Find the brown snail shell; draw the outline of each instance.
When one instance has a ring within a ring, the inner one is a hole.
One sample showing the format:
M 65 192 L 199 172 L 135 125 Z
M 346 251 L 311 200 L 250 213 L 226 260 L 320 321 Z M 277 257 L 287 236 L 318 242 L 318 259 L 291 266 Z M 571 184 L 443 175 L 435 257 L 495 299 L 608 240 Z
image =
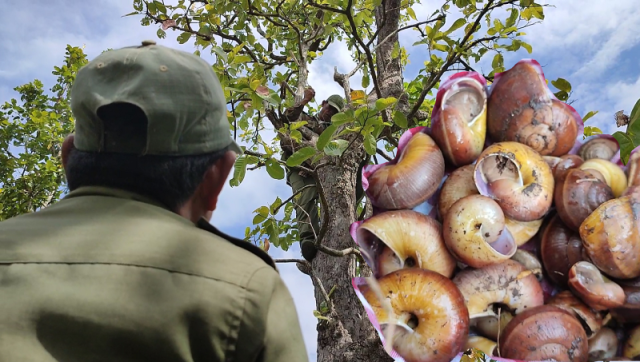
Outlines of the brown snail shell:
M 549 221 L 542 232 L 540 251 L 542 262 L 547 275 L 553 283 L 563 288 L 567 288 L 568 274 L 571 266 L 580 261 L 584 260 L 588 260 L 580 235 L 576 232 L 569 229 L 556 213 Z
M 443 220 L 447 212 L 455 202 L 467 196 L 474 195 L 480 195 L 474 181 L 473 177 L 475 165 L 469 164 L 458 168 L 451 173 L 445 181 L 440 191 L 438 203 L 438 214 L 441 220 Z M 506 227 L 517 246 L 523 245 L 533 238 L 540 228 L 543 220 L 535 220 L 527 222 L 514 220 L 505 215 L 505 223 Z
M 623 353 L 624 357 L 629 358 L 633 360 L 638 360 L 640 357 L 640 324 L 629 331 L 628 336 L 624 344 L 623 349 Z
M 564 103 L 551 98 L 551 93 L 542 78 L 535 64 L 521 61 L 502 74 L 500 79 L 493 84 L 488 101 L 487 131 L 491 139 L 496 142 L 511 141 L 522 143 L 532 148 L 542 155 L 561 156 L 568 153 L 573 146 L 578 135 L 578 122 L 573 117 L 572 113 Z
M 405 268 L 419 268 L 432 270 L 450 278 L 456 267 L 456 261 L 447 249 L 442 234 L 442 226 L 435 219 L 412 210 L 395 210 L 385 212 L 375 215 L 359 225 L 356 231 L 356 236 L 365 260 L 373 270 L 374 276 L 380 277 L 394 271 Z
M 632 194 L 609 200 L 602 204 L 582 222 L 579 231 L 585 249 L 592 263 L 605 274 L 614 278 L 625 279 L 630 279 L 640 276 L 640 231 L 637 223 L 640 216 L 640 195 Z
M 410 209 L 422 203 L 431 197 L 438 189 L 444 176 L 445 166 L 444 156 L 432 138 L 423 132 L 418 132 L 411 137 L 402 151 L 397 163 L 390 163 L 381 167 L 373 172 L 368 178 L 368 187 L 366 191 L 372 204 L 387 210 Z
M 575 169 L 569 169 L 564 178 L 560 180 L 556 179 L 556 183 L 554 191 L 554 202 L 559 216 L 567 227 L 577 232 L 581 223 L 599 206 L 606 201 L 614 198 L 612 190 L 606 183 L 604 178 L 600 172 L 592 169 L 585 170 Z
M 619 342 L 616 334 L 611 328 L 605 327 L 601 329 L 596 335 L 589 339 L 589 362 L 601 361 L 604 359 L 611 359 L 616 356 Z
M 588 338 L 593 337 L 598 332 L 599 332 L 603 324 L 603 320 L 600 314 L 595 312 L 588 306 L 573 294 L 571 291 L 566 290 L 560 292 L 550 299 L 546 304 L 549 305 L 553 305 L 565 310 L 570 313 L 580 321 L 584 328 Z
M 588 141 L 581 146 L 578 151 L 578 155 L 584 160 L 594 159 L 595 158 L 600 159 L 611 160 L 616 153 L 618 152 L 619 148 L 618 144 L 615 139 L 611 139 L 603 137 L 596 137 Z
M 507 260 L 498 264 L 494 264 L 478 269 L 467 268 L 458 272 L 452 280 L 464 297 L 471 319 L 487 316 L 496 316 L 495 305 L 503 305 L 512 313 L 517 314 L 529 308 L 543 304 L 544 300 L 542 288 L 534 274 L 519 263 L 512 260 Z
M 543 305 L 528 309 L 515 316 L 507 326 L 500 338 L 500 349 L 501 357 L 506 358 L 527 361 L 541 361 L 545 360 L 566 361 L 581 361 L 586 362 L 588 358 L 588 342 L 586 334 L 579 321 L 568 312 L 558 307 L 550 305 Z
M 554 179 L 549 166 L 538 153 L 526 145 L 515 142 L 502 142 L 492 144 L 485 149 L 479 157 L 475 165 L 474 180 L 480 194 L 495 199 L 503 210 L 504 214 L 517 221 L 532 221 L 542 219 L 551 207 L 553 201 Z
M 586 261 L 580 261 L 572 266 L 569 272 L 569 277 L 568 284 L 571 290 L 582 300 L 588 305 L 595 310 L 600 311 L 622 306 L 625 301 L 625 294 L 622 288 L 617 284 L 604 276 L 593 264 Z
M 476 268 L 499 263 L 511 258 L 517 250 L 517 245 L 506 227 L 504 215 L 499 205 L 493 199 L 479 195 L 469 195 L 455 202 L 445 216 L 443 224 L 443 235 L 447 248 L 456 259 L 469 266 Z
M 563 179 L 569 170 L 580 167 L 584 163 L 583 159 L 576 155 L 565 155 L 561 156 L 559 160 L 552 169 L 553 174 L 556 181 Z
M 393 339 L 393 348 L 406 362 L 448 362 L 461 351 L 467 341 L 469 325 L 469 317 L 462 295 L 451 280 L 435 272 L 421 269 L 401 269 L 378 279 L 379 286 L 384 297 L 390 304 L 393 314 L 389 315 L 376 295 L 367 285 L 361 288 L 364 297 L 370 305 L 383 331 L 391 324 L 396 324 Z

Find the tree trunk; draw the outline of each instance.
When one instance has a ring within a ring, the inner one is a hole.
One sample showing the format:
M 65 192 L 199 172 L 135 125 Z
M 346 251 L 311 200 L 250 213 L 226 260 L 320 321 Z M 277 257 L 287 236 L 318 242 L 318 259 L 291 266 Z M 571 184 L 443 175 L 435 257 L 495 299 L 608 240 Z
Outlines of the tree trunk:
M 322 283 L 326 293 L 335 288 L 331 298 L 333 309 L 329 316 L 331 321 L 321 321 L 318 325 L 318 362 L 360 361 L 365 362 L 384 362 L 393 360 L 384 350 L 379 338 L 367 316 L 364 308 L 357 298 L 351 284 L 352 279 L 355 275 L 356 263 L 355 257 L 334 257 L 319 252 L 313 263 L 314 273 Z M 357 220 L 355 201 L 355 184 L 358 165 L 365 154 L 360 138 L 346 152 L 341 163 L 335 166 L 325 167 L 319 170 L 319 177 L 329 208 L 329 225 L 321 244 L 337 250 L 353 247 L 353 242 L 349 232 L 350 225 Z M 376 49 L 378 82 L 383 97 L 393 96 L 399 99 L 404 92 L 402 70 L 399 57 L 392 57 L 393 47 L 399 45 L 397 33 Z M 382 6 L 376 9 L 376 26 L 382 26 L 378 38 L 378 43 L 398 29 L 400 13 L 400 0 L 383 0 Z M 314 279 L 316 301 L 319 306 L 325 296 Z

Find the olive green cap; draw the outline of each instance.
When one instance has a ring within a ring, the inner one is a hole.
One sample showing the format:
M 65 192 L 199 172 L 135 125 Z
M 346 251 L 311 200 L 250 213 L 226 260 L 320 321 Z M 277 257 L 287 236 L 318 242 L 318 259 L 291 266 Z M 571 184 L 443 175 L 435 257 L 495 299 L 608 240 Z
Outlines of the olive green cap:
M 344 101 L 342 97 L 336 94 L 334 94 L 327 99 L 327 103 L 337 110 L 338 112 L 342 112 L 341 111 L 344 106 Z
M 104 52 L 79 70 L 71 91 L 71 108 L 75 118 L 75 147 L 83 151 L 178 156 L 211 153 L 227 147 L 239 154 L 243 151 L 231 137 L 224 92 L 217 76 L 210 65 L 198 56 L 190 53 L 157 45 L 154 41 L 143 41 L 141 46 L 133 46 Z M 106 143 L 103 123 L 98 114 L 100 107 L 114 103 L 129 103 L 140 108 L 147 117 L 147 134 L 127 135 L 127 139 Z M 135 147 L 141 143 L 146 146 Z

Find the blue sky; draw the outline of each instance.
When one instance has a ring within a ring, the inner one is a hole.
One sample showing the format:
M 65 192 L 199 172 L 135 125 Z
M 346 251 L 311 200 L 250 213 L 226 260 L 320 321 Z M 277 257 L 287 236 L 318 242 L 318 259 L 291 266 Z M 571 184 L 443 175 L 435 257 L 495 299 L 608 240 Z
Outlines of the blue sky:
M 562 77 L 570 81 L 573 86 L 573 106 L 582 116 L 592 109 L 600 112 L 586 124 L 597 126 L 609 133 L 615 131 L 614 112 L 623 110 L 628 114 L 640 95 L 640 33 L 634 25 L 640 16 L 640 8 L 635 0 L 556 0 L 546 2 L 556 7 L 546 9 L 546 18 L 543 23 L 527 29 L 526 41 L 533 45 L 533 55 L 523 51 L 505 56 L 506 69 L 522 58 L 535 58 L 543 67 L 546 77 L 551 80 Z M 143 39 L 154 39 L 159 43 L 190 51 L 192 46 L 177 44 L 174 34 L 169 33 L 168 39 L 160 40 L 156 37 L 157 27 L 142 27 L 137 17 L 120 17 L 132 10 L 132 0 L 104 0 L 98 5 L 94 2 L 81 2 L 33 0 L 14 5 L 0 13 L 0 20 L 7 35 L 10 28 L 13 34 L 0 37 L 0 102 L 8 101 L 16 95 L 11 88 L 38 78 L 49 88 L 56 79 L 51 73 L 54 65 L 59 65 L 63 59 L 66 44 L 84 47 L 90 59 L 106 49 L 138 44 Z M 278 196 L 283 200 L 292 194 L 284 182 L 271 179 L 264 170 L 249 172 L 241 187 L 225 189 L 212 222 L 224 231 L 242 238 L 246 226 L 251 225 L 253 209 L 272 202 Z M 315 360 L 316 336 L 313 291 L 309 278 L 299 272 L 294 265 L 280 265 L 281 273 L 294 297 L 311 359 Z M 322 58 L 311 67 L 309 83 L 316 89 L 316 101 L 342 91 L 332 80 L 334 65 L 342 72 L 350 71 L 355 64 L 346 56 L 346 45 L 338 43 L 332 45 Z M 424 48 L 410 46 L 418 39 L 416 32 L 407 32 L 401 35 L 401 42 L 408 47 L 411 63 L 405 71 L 406 77 L 413 77 L 422 66 L 425 55 Z M 414 8 L 420 20 L 439 6 L 440 1 L 424 1 Z M 274 258 L 300 258 L 299 249 L 295 244 L 288 252 L 270 250 Z M 479 68 L 489 72 L 491 56 L 479 63 Z M 360 84 L 360 76 L 354 76 L 351 85 Z

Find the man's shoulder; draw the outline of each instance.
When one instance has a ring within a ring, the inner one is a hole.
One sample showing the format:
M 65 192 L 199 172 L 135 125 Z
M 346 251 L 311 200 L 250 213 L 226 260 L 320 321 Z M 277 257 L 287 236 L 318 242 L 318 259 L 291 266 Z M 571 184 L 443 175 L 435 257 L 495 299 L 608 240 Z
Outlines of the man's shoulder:
M 236 284 L 246 282 L 258 270 L 263 269 L 278 274 L 274 262 L 268 254 L 249 242 L 237 239 L 223 233 L 203 219 L 196 225 L 185 219 L 159 207 L 132 200 L 98 196 L 82 196 L 74 199 L 62 200 L 46 209 L 0 222 L 0 262 L 52 262 L 75 263 L 102 263 L 143 266 L 218 280 Z

